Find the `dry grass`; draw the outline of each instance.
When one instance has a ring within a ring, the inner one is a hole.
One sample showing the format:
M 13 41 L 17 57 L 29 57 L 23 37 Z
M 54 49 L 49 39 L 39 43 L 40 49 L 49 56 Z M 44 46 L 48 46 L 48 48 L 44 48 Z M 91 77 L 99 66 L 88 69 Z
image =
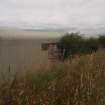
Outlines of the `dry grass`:
M 72 62 L 66 62 L 63 64 L 59 64 L 55 66 L 54 66 L 48 70 L 43 69 L 45 68 L 40 68 L 40 70 L 35 72 L 31 70 L 31 72 L 27 71 L 24 75 L 20 77 L 16 75 L 10 80 L 1 84 L 0 91 L 0 105 L 105 105 L 105 51 L 97 51 L 99 52 L 89 55 L 85 55 L 78 58 L 73 59 Z

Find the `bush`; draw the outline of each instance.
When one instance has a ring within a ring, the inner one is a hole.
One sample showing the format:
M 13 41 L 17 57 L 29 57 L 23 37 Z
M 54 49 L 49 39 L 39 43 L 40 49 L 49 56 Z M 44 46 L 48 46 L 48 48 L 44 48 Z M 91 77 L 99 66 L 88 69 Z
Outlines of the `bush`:
M 99 35 L 99 41 L 101 48 L 105 48 L 105 35 L 101 35 L 100 37 Z
M 98 38 L 94 37 L 93 39 L 93 37 L 87 38 L 82 37 L 79 33 L 66 33 L 59 41 L 59 45 L 58 47 L 62 56 L 63 56 L 63 60 L 64 60 L 73 55 L 78 54 L 78 55 L 81 54 L 86 54 L 90 53 L 95 52 L 101 47 L 101 48 L 105 48 L 105 36 L 99 36 Z
M 62 54 L 63 52 L 63 58 L 65 59 L 69 57 L 69 55 L 71 55 L 81 51 L 81 48 L 83 44 L 84 40 L 83 39 L 79 34 L 80 33 L 69 33 L 71 34 L 67 33 L 64 35 L 65 36 L 61 38 L 59 42 L 59 48 L 61 51 Z

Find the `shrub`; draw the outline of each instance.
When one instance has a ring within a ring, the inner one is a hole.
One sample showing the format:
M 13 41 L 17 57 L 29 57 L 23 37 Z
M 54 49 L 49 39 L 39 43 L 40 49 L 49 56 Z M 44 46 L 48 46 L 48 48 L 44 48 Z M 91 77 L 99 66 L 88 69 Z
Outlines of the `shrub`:
M 99 36 L 98 38 L 96 37 L 85 38 L 83 37 L 78 33 L 66 33 L 59 41 L 59 45 L 58 47 L 62 56 L 63 56 L 63 60 L 64 60 L 73 55 L 78 54 L 78 55 L 81 54 L 86 54 L 90 53 L 95 52 L 101 47 L 101 48 L 105 48 L 105 36 Z

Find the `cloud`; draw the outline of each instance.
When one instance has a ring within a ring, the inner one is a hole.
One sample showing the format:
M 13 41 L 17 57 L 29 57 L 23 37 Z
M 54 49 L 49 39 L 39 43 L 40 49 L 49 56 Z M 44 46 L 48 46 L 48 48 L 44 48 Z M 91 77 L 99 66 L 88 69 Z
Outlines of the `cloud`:
M 25 28 L 26 27 L 37 27 L 35 28 L 45 27 L 49 25 L 49 27 L 52 27 L 58 24 L 65 27 L 69 27 L 70 28 L 75 27 L 79 29 L 88 28 L 100 27 L 105 25 L 105 11 L 104 13 L 105 5 L 105 0 L 0 0 L 0 26 L 17 27 Z

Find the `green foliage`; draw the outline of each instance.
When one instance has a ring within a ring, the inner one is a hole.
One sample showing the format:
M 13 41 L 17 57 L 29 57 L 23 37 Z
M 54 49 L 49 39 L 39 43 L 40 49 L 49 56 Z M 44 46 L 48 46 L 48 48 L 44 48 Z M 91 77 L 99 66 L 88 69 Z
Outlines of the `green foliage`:
M 99 35 L 99 42 L 101 47 L 104 48 L 105 48 L 105 35 L 101 35 L 100 37 Z
M 66 33 L 59 41 L 59 48 L 62 54 L 63 58 L 64 59 L 68 58 L 70 56 L 77 54 L 85 54 L 89 53 L 96 52 L 100 47 L 105 48 L 105 36 L 99 36 L 98 38 L 96 37 L 85 38 L 83 37 L 78 33 Z
M 82 47 L 82 44 L 84 40 L 83 39 L 79 34 L 80 33 L 69 33 L 71 34 L 67 33 L 66 32 L 65 36 L 60 39 L 59 44 L 60 42 L 60 47 L 59 48 L 61 49 L 62 53 L 64 53 L 63 57 L 64 55 L 64 60 L 66 58 L 71 54 L 75 54 L 75 53 L 80 51 L 80 47 Z
M 98 51 L 97 50 L 99 47 L 99 42 L 97 38 L 91 38 L 93 37 L 86 39 L 85 44 L 84 42 L 85 46 L 84 49 L 86 53 L 89 53 L 90 51 L 90 53 L 94 51 Z

